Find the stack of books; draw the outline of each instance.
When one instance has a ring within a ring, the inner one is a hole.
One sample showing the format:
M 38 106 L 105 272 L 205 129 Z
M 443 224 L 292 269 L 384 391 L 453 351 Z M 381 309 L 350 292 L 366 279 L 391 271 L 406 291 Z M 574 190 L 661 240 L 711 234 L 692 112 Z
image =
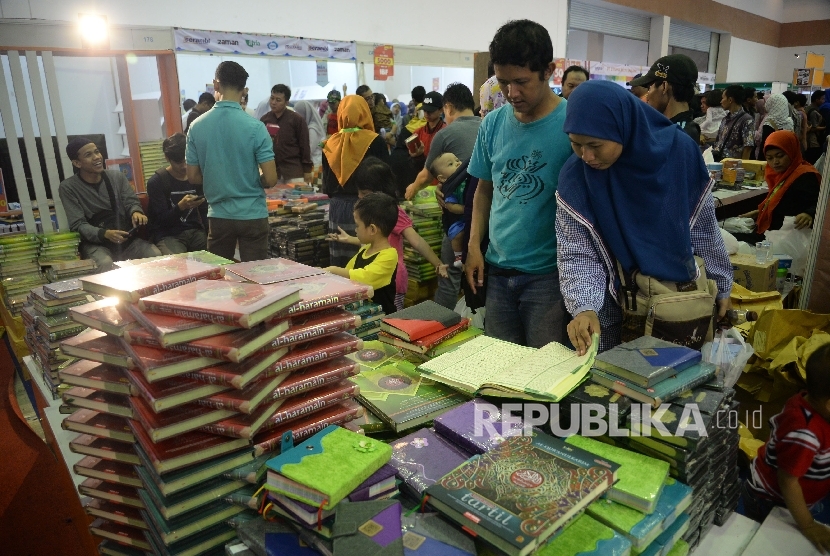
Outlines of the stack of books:
M 73 279 L 35 287 L 30 291 L 28 301 L 22 311 L 21 316 L 26 330 L 25 341 L 34 360 L 40 368 L 45 382 L 52 392 L 54 399 L 58 399 L 60 392 L 67 387 L 62 387 L 59 372 L 77 359 L 60 351 L 60 342 L 85 331 L 86 326 L 71 319 L 70 309 L 94 302 L 95 298 L 82 290 L 79 280 Z
M 19 315 L 31 289 L 47 282 L 38 263 L 38 237 L 34 234 L 26 234 L 0 237 L 0 288 L 5 306 L 13 316 Z
M 281 257 L 294 261 L 313 266 L 324 267 L 329 265 L 329 251 L 326 236 L 328 230 L 326 216 L 323 210 L 315 208 L 301 213 L 291 212 L 278 216 L 269 217 L 271 254 L 275 257 Z
M 65 261 L 78 261 L 80 258 L 79 250 L 80 238 L 80 234 L 76 232 L 54 232 L 38 235 L 39 246 L 38 255 L 39 265 L 44 266 L 54 262 Z
M 47 279 L 51 282 L 61 281 L 91 274 L 96 272 L 97 266 L 93 259 L 75 260 L 54 261 L 46 263 L 41 262 L 41 266 L 45 269 L 44 271 Z
M 139 259 L 133 259 L 113 262 L 116 268 L 123 268 L 151 262 L 162 259 L 185 259 L 220 266 L 234 263 L 235 261 L 218 256 L 208 251 L 197 251 Z
M 344 309 L 353 314 L 361 318 L 361 325 L 355 330 L 354 334 L 365 342 L 368 341 L 377 340 L 380 329 L 380 322 L 386 316 L 381 305 L 366 300 L 345 305 Z
M 144 183 L 147 183 L 157 170 L 167 165 L 162 146 L 164 141 L 159 140 L 157 141 L 152 141 L 139 143 L 140 157 L 144 176 Z
M 295 446 L 290 439 L 280 454 L 266 461 L 267 475 L 265 486 L 267 497 L 264 514 L 280 516 L 309 531 L 326 543 L 333 537 L 333 527 L 342 524 L 345 508 L 366 507 L 369 503 L 387 500 L 398 493 L 395 478 L 395 469 L 388 465 L 392 450 L 389 445 L 379 440 L 371 439 L 344 428 L 331 425 Z M 400 504 L 389 500 L 383 507 L 398 507 L 391 514 L 397 513 L 397 527 L 393 527 L 385 534 L 400 537 Z M 389 527 L 385 520 L 378 520 L 384 527 Z M 353 550 L 342 553 L 354 554 Z
M 470 326 L 470 320 L 463 318 L 457 313 L 430 300 L 427 300 L 386 316 L 380 321 L 380 331 L 378 337 L 380 341 L 421 355 L 425 355 L 444 342 L 467 330 Z M 465 335 L 468 339 L 472 339 L 472 335 Z
M 414 228 L 440 258 L 442 235 L 441 216 L 442 212 L 434 197 L 434 192 L 428 188 L 421 193 L 428 193 L 427 199 L 416 198 L 415 203 L 404 203 L 404 208 L 412 220 Z M 436 278 L 435 268 L 405 241 L 404 246 L 404 262 L 408 270 L 410 285 L 410 289 L 416 292 L 420 284 Z M 421 299 L 412 299 L 415 303 Z

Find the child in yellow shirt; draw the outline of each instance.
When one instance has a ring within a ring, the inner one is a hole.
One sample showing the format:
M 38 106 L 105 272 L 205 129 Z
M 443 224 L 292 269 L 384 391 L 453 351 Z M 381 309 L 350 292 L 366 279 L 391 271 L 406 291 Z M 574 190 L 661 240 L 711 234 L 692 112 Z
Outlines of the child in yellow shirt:
M 347 264 L 345 268 L 330 266 L 324 270 L 370 286 L 374 289 L 373 301 L 381 305 L 386 314 L 395 313 L 396 274 L 398 262 L 398 254 L 396 249 L 389 244 L 388 237 L 397 223 L 398 209 L 395 199 L 383 193 L 371 193 L 358 200 L 354 207 L 354 217 L 356 225 L 356 235 L 362 246 L 358 252 Z

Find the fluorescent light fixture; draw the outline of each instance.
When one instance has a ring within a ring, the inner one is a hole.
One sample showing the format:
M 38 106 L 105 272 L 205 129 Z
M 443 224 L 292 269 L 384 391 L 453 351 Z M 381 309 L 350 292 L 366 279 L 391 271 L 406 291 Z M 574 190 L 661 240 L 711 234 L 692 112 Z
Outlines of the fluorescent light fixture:
M 107 40 L 108 34 L 107 21 L 106 16 L 95 14 L 79 14 L 80 31 L 82 39 L 88 44 L 93 45 L 103 43 Z

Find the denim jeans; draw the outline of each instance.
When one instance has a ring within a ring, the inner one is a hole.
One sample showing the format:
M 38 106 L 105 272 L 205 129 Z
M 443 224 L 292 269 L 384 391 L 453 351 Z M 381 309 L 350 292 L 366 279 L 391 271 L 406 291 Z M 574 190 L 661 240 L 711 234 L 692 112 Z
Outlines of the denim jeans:
M 486 302 L 485 332 L 488 336 L 530 347 L 539 348 L 553 341 L 562 342 L 565 329 L 565 309 L 560 290 L 558 271 L 552 273 L 539 275 L 529 274 L 520 274 L 513 276 L 502 276 L 492 271 L 488 278 Z
M 459 291 L 461 286 L 462 274 L 461 269 L 457 268 L 453 265 L 455 257 L 451 241 L 445 233 L 442 240 L 441 257 L 442 263 L 449 265 L 447 270 L 448 274 L 448 278 L 443 278 L 439 276 L 437 280 L 437 288 L 434 299 L 435 302 L 443 306 L 452 310 L 455 308 L 459 298 Z

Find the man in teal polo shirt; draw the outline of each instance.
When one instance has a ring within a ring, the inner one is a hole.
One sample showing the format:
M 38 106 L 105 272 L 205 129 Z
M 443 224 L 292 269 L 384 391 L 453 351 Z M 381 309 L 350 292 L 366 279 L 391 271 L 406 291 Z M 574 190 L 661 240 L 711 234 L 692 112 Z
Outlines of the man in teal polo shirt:
M 203 184 L 204 195 L 209 204 L 207 250 L 219 256 L 232 259 L 238 242 L 241 262 L 269 258 L 269 236 L 268 215 L 263 188 L 273 187 L 277 182 L 277 173 L 274 159 L 273 142 L 264 125 L 244 112 L 240 105 L 240 100 L 245 91 L 248 74 L 242 66 L 235 62 L 226 61 L 218 65 L 213 82 L 218 101 L 211 110 L 192 123 L 187 137 L 186 160 L 188 181 L 192 184 Z

